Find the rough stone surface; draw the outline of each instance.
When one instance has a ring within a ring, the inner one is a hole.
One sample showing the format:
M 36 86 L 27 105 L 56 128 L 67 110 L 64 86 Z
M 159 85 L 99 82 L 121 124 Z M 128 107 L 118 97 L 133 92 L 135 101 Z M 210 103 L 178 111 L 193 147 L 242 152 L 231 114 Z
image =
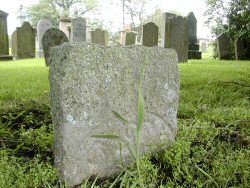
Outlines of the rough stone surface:
M 50 55 L 50 50 L 52 47 L 60 45 L 64 43 L 64 42 L 68 42 L 68 38 L 67 37 L 64 33 L 64 32 L 60 30 L 55 28 L 50 28 L 52 29 L 48 29 L 45 33 L 42 40 L 44 54 L 46 66 L 49 66 L 51 62 Z
M 142 45 L 145 46 L 150 47 L 154 46 L 158 46 L 158 26 L 151 22 L 148 23 L 144 25 L 143 26 L 143 36 Z
M 98 28 L 93 31 L 91 31 L 91 42 L 97 44 L 105 46 L 108 46 L 108 32 L 104 30 Z
M 218 55 L 219 59 L 229 60 L 232 59 L 232 52 L 231 47 L 229 34 L 228 33 L 224 33 L 220 35 L 217 39 L 217 45 Z
M 16 59 L 21 59 L 34 58 L 35 56 L 35 32 L 29 22 L 24 22 L 22 26 L 15 29 L 17 30 L 13 32 L 12 37 L 12 54 L 15 60 Z
M 181 62 L 187 62 L 188 58 L 188 24 L 187 19 L 186 17 L 176 16 L 171 16 L 173 17 L 169 17 L 165 23 L 165 24 L 169 25 L 166 27 L 166 26 L 164 27 L 168 29 L 166 30 L 165 31 L 165 41 L 164 47 L 167 48 L 172 48 L 176 50 L 178 55 L 178 61 Z
M 137 33 L 132 31 L 128 32 L 126 32 L 125 41 L 125 46 L 135 45 L 136 39 L 136 37 Z
M 85 19 L 81 17 L 77 17 L 79 18 L 75 18 L 71 20 L 71 42 L 86 42 L 86 28 L 87 30 L 86 23 L 86 19 Z
M 135 139 L 133 133 L 136 123 L 138 88 L 140 78 L 140 74 L 146 55 L 148 58 L 148 64 L 145 69 L 145 75 L 142 84 L 144 89 L 145 109 L 145 119 L 141 135 L 141 149 L 142 153 L 154 150 L 165 141 L 174 141 L 177 130 L 177 112 L 179 97 L 179 74 L 177 64 L 177 55 L 174 49 L 166 49 L 159 47 L 152 47 L 150 48 L 141 46 L 127 47 L 115 46 L 117 47 L 106 47 L 94 44 L 82 43 L 71 44 L 66 42 L 63 45 L 52 48 L 51 53 L 52 62 L 50 66 L 50 87 L 51 105 L 53 117 L 55 140 L 55 163 L 59 171 L 61 177 L 68 185 L 73 186 L 81 183 L 83 179 L 95 175 L 99 177 L 107 177 L 122 170 L 117 166 L 121 164 L 121 155 L 126 164 L 132 160 L 131 156 L 124 142 L 121 151 L 118 140 L 103 139 L 94 137 L 92 135 L 113 134 L 118 135 L 128 142 L 135 146 Z M 131 122 L 132 127 L 123 124 L 120 120 L 116 118 L 112 112 L 113 110 L 120 113 Z
M 7 18 L 8 14 L 0 10 L 0 55 L 8 55 L 9 53 L 9 45 L 8 40 L 7 23 Z
M 49 29 L 54 27 L 50 21 L 46 19 L 42 20 L 40 20 L 37 25 L 37 43 L 38 43 L 37 45 L 38 49 L 37 53 L 37 57 L 44 57 L 43 52 L 42 39 L 45 32 Z

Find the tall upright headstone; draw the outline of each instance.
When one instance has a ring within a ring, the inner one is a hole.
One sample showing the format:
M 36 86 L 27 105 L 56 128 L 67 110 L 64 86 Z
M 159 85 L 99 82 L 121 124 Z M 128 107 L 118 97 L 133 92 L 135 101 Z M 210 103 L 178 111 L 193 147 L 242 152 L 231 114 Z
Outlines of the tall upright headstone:
M 8 14 L 5 12 L 0 10 L 0 60 L 7 60 L 12 59 L 12 56 L 9 56 L 9 43 L 7 27 L 7 18 Z
M 42 19 L 44 20 L 40 20 L 37 25 L 37 45 L 38 51 L 36 52 L 36 56 L 39 57 L 44 57 L 43 51 L 42 40 L 44 33 L 49 29 L 54 27 L 50 21 L 46 19 Z
M 27 17 L 27 13 L 24 11 L 23 6 L 24 5 L 20 5 L 20 7 L 17 13 L 17 17 L 18 25 L 16 26 L 21 27 L 24 22 L 26 21 Z
M 172 48 L 176 50 L 177 52 L 178 58 L 178 62 L 187 62 L 188 58 L 188 22 L 186 17 L 179 16 L 173 15 L 169 16 L 163 15 L 165 25 L 163 25 L 165 34 L 163 34 L 164 38 L 164 44 L 163 44 L 165 48 Z
M 133 31 L 129 31 L 131 32 L 126 32 L 125 39 L 125 46 L 135 45 L 136 43 L 136 39 L 137 33 Z
M 59 29 L 64 32 L 64 33 L 67 37 L 70 42 L 71 39 L 70 32 L 71 28 L 70 30 L 71 24 L 71 19 L 67 18 L 61 18 L 59 21 Z
M 108 46 L 108 32 L 104 30 L 98 28 L 93 31 L 91 31 L 91 42 L 97 44 L 105 46 Z
M 231 44 L 230 40 L 229 33 L 224 33 L 220 35 L 219 35 L 217 39 L 216 38 L 217 44 L 218 58 L 224 60 L 228 60 L 232 59 L 232 55 Z
M 188 15 L 188 36 L 189 40 L 188 51 L 188 59 L 201 59 L 201 54 L 202 54 L 199 50 L 199 46 L 197 38 L 197 20 L 193 12 L 190 12 Z
M 168 44 L 167 45 L 167 40 L 168 38 L 167 33 L 169 30 L 169 19 L 172 17 L 176 16 L 176 14 L 171 14 L 173 13 L 164 12 L 162 16 L 163 16 L 163 24 L 161 38 L 162 36 L 161 45 L 162 47 L 167 48 Z
M 86 19 L 85 19 L 81 17 L 77 17 L 79 18 L 75 18 L 71 20 L 71 42 L 86 42 L 86 28 L 87 30 L 86 23 Z
M 142 44 L 144 46 L 150 47 L 155 46 L 159 45 L 158 44 L 158 26 L 151 22 L 148 23 L 144 25 L 143 24 Z
M 12 54 L 15 59 L 21 59 L 34 58 L 35 56 L 35 31 L 32 27 L 29 22 L 24 22 L 22 26 L 23 27 L 17 27 L 15 32 L 12 35 Z
M 111 111 L 115 111 L 122 114 L 132 125 L 136 125 L 137 119 L 137 110 L 138 88 L 141 84 L 144 90 L 145 117 L 141 131 L 140 150 L 141 154 L 153 152 L 161 147 L 162 143 L 174 141 L 177 131 L 177 112 L 179 100 L 179 73 L 177 63 L 177 55 L 174 49 L 164 49 L 156 46 L 150 48 L 142 46 L 122 47 L 123 46 L 106 47 L 90 43 L 66 43 L 51 49 L 50 81 L 50 87 L 51 105 L 55 137 L 55 164 L 58 170 L 61 180 L 71 187 L 78 185 L 85 179 L 95 175 L 99 178 L 108 177 L 122 170 L 120 167 L 122 161 L 124 165 L 128 165 L 132 161 L 133 156 L 130 152 L 128 145 L 136 146 L 136 138 L 134 134 L 135 126 L 125 126 Z M 111 135 L 116 135 L 122 139 L 112 139 L 98 138 L 98 136 Z M 144 66 L 145 76 L 141 75 L 141 70 Z M 145 57 L 148 63 L 145 66 Z

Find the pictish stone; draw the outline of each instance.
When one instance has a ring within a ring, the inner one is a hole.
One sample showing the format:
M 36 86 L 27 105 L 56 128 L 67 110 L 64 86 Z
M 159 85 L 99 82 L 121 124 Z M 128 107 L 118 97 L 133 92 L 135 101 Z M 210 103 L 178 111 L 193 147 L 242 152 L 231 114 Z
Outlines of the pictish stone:
M 32 27 L 29 22 L 24 22 L 22 26 L 15 29 L 17 30 L 13 32 L 12 37 L 12 54 L 14 59 L 20 59 L 35 58 L 35 31 Z
M 136 39 L 137 33 L 132 31 L 128 32 L 126 32 L 125 39 L 125 46 L 135 45 L 136 41 Z
M 87 28 L 86 23 L 86 19 L 79 17 L 77 18 L 75 18 L 71 20 L 71 42 L 86 42 L 86 30 Z
M 66 43 L 51 49 L 50 81 L 50 91 L 55 139 L 55 164 L 62 180 L 69 186 L 74 186 L 80 184 L 84 178 L 92 176 L 107 177 L 122 170 L 119 166 L 122 158 L 125 165 L 132 161 L 132 156 L 126 143 L 130 143 L 132 147 L 136 145 L 136 141 L 134 134 L 137 122 L 137 110 L 138 90 L 141 79 L 144 92 L 145 117 L 141 132 L 141 137 L 140 148 L 141 154 L 155 151 L 165 142 L 170 142 L 174 141 L 177 131 L 177 113 L 179 97 L 179 74 L 177 64 L 177 55 L 174 49 L 166 49 L 159 47 L 152 47 L 150 48 L 141 46 L 125 47 L 120 46 L 110 47 L 106 47 L 90 43 Z M 119 113 L 131 123 L 131 127 L 123 124 L 111 111 Z M 118 136 L 124 140 L 97 138 L 102 135 L 112 135 Z M 144 66 L 145 74 L 141 77 L 141 71 Z
M 44 57 L 43 51 L 42 40 L 44 33 L 49 29 L 54 27 L 50 21 L 46 19 L 42 19 L 44 20 L 40 20 L 37 25 L 37 46 L 38 50 L 36 54 L 37 57 Z
M 97 44 L 105 46 L 108 46 L 108 32 L 104 30 L 98 28 L 93 31 L 91 31 L 91 42 Z
M 158 46 L 158 26 L 151 22 L 148 23 L 144 25 L 143 26 L 143 36 L 142 45 L 145 46 L 150 47 L 154 46 Z
M 45 32 L 43 37 L 42 40 L 44 54 L 46 66 L 49 66 L 51 64 L 50 53 L 51 53 L 50 51 L 52 47 L 60 45 L 64 43 L 64 42 L 68 42 L 68 39 L 66 35 L 61 30 L 54 28 L 50 28 L 52 29 L 49 29 Z
M 187 18 L 185 17 L 179 16 L 175 16 L 171 14 L 169 16 L 169 13 L 165 13 L 167 14 L 163 17 L 165 18 L 164 22 L 165 24 L 163 27 L 165 28 L 164 32 L 164 47 L 167 48 L 172 48 L 176 50 L 178 55 L 178 62 L 187 62 L 188 58 L 188 25 Z

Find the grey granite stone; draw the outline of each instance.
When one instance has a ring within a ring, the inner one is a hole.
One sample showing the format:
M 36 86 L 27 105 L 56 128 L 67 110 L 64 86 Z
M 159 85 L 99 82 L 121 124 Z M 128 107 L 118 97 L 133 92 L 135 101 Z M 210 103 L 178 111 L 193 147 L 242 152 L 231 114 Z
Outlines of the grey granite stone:
M 91 176 L 106 177 L 112 175 L 121 171 L 121 155 L 125 165 L 132 161 L 132 157 L 126 144 L 117 140 L 105 139 L 93 137 L 93 135 L 111 134 L 118 135 L 132 145 L 135 146 L 135 138 L 133 132 L 135 128 L 137 120 L 137 109 L 138 91 L 141 69 L 143 66 L 145 58 L 148 57 L 148 64 L 145 68 L 145 75 L 142 79 L 142 85 L 144 89 L 145 111 L 145 118 L 141 134 L 141 153 L 145 153 L 153 151 L 160 147 L 163 143 L 174 141 L 177 131 L 177 112 L 179 100 L 179 73 L 177 65 L 177 55 L 174 49 L 166 49 L 159 47 L 152 47 L 150 48 L 141 46 L 127 47 L 116 46 L 114 47 L 106 47 L 95 44 L 83 43 L 65 43 L 60 46 L 55 47 L 51 49 L 50 82 L 50 87 L 51 105 L 53 117 L 55 140 L 55 163 L 61 178 L 67 185 L 72 186 L 80 184 L 83 179 Z M 130 122 L 132 127 L 125 125 L 113 115 L 112 110 L 121 114 Z M 120 143 L 122 143 L 122 149 L 120 150 Z

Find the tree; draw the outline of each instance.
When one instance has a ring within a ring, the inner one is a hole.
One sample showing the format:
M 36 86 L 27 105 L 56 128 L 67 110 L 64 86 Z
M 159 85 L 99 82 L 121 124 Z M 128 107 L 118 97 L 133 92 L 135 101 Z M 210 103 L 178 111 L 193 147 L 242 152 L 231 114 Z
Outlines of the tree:
M 208 26 L 210 26 L 212 32 L 216 37 L 220 34 L 228 31 L 232 39 L 245 38 L 250 38 L 250 1 L 248 0 L 206 0 L 206 3 L 208 8 L 204 14 L 204 15 L 208 17 L 206 22 Z
M 91 11 L 93 11 L 97 8 L 98 4 L 98 0 L 38 0 L 40 1 L 36 4 L 32 6 L 27 8 L 28 17 L 31 22 L 32 25 L 36 25 L 40 19 L 48 19 L 55 24 L 56 24 L 58 18 L 62 17 L 66 18 L 72 16 L 82 16 Z

